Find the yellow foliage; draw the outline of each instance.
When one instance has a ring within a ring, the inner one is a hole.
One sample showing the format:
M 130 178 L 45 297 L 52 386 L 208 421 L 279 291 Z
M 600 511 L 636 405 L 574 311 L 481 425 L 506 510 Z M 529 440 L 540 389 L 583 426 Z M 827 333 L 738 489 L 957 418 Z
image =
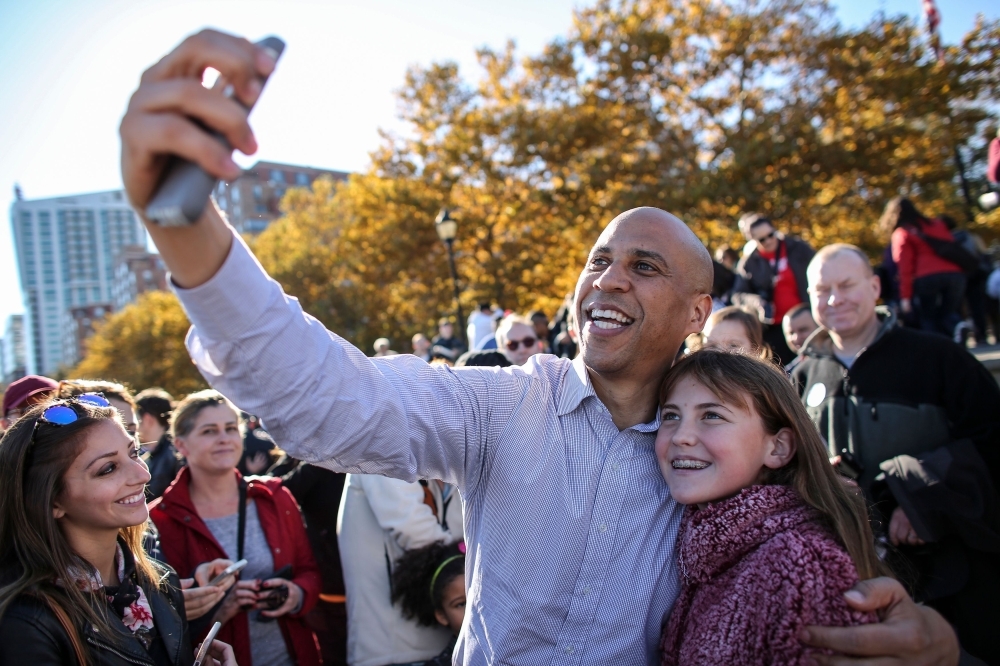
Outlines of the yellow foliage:
M 290 191 L 284 203 L 287 215 L 252 243 L 264 266 L 320 320 L 367 351 L 374 338 L 386 336 L 402 351 L 413 332 L 431 333 L 439 315 L 455 312 L 445 249 L 434 233 L 433 220 L 440 208 L 449 208 L 460 222 L 455 248 L 465 313 L 481 300 L 519 311 L 540 307 L 552 313 L 573 286 L 588 250 L 602 228 L 619 212 L 643 204 L 667 209 L 685 220 L 711 249 L 724 242 L 742 245 L 735 219 L 748 210 L 768 213 L 779 228 L 801 235 L 816 246 L 847 239 L 877 256 L 884 243 L 873 230 L 886 200 L 899 193 L 909 194 L 926 212 L 965 218 L 953 160 L 956 145 L 970 158 L 980 150 L 991 111 L 983 100 L 996 95 L 1000 71 L 1000 22 L 981 22 L 940 65 L 925 47 L 920 27 L 907 17 L 881 17 L 861 28 L 843 28 L 830 19 L 832 10 L 825 0 L 778 0 L 735 4 L 713 0 L 602 0 L 576 13 L 571 31 L 533 57 L 517 58 L 513 45 L 477 53 L 484 73 L 477 85 L 466 81 L 452 62 L 410 69 L 399 94 L 402 119 L 410 125 L 407 136 L 385 135 L 368 171 L 340 186 L 322 185 L 312 191 Z M 986 237 L 997 227 L 996 217 L 979 215 L 973 226 Z
M 125 384 L 136 391 L 155 386 L 162 387 L 177 398 L 208 386 L 197 370 L 184 347 L 184 339 L 190 325 L 176 297 L 169 292 L 146 292 L 134 303 L 111 315 L 99 325 L 93 336 L 88 340 L 86 356 L 77 366 L 67 373 L 67 377 L 115 381 Z

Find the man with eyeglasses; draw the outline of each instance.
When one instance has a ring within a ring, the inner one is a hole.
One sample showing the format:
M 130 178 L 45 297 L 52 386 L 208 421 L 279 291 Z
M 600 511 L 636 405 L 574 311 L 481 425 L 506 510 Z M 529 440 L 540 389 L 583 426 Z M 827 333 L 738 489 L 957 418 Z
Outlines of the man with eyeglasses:
M 765 315 L 774 325 L 765 328 L 765 339 L 787 365 L 795 355 L 787 346 L 780 328 L 780 323 L 787 312 L 800 303 L 808 303 L 806 268 L 816 252 L 808 243 L 794 236 L 786 235 L 776 230 L 768 217 L 755 213 L 748 213 L 739 220 L 739 227 L 748 241 L 736 270 L 737 278 L 734 288 L 734 293 L 749 293 L 758 295 L 765 304 Z
M 514 366 L 520 366 L 527 362 L 530 357 L 543 351 L 543 342 L 537 337 L 532 321 L 517 315 L 510 315 L 500 322 L 495 335 L 498 349 Z

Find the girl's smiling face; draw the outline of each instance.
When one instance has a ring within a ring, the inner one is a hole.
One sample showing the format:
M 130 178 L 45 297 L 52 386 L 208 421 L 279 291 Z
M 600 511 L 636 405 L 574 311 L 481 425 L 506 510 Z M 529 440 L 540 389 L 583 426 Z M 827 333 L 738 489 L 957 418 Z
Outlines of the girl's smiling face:
M 744 488 L 759 482 L 764 468 L 778 469 L 794 458 L 795 444 L 791 429 L 783 428 L 773 435 L 766 432 L 749 396 L 745 405 L 723 401 L 704 385 L 691 377 L 685 377 L 676 384 L 661 408 L 662 422 L 657 435 L 655 450 L 664 477 L 675 500 L 683 504 L 703 504 L 733 496 Z
M 142 524 L 149 516 L 143 489 L 150 478 L 147 466 L 139 457 L 136 443 L 117 419 L 106 419 L 89 428 L 77 455 L 62 478 L 62 491 L 56 499 L 52 513 L 64 531 L 75 534 L 92 534 L 98 531 L 115 533 L 121 528 Z

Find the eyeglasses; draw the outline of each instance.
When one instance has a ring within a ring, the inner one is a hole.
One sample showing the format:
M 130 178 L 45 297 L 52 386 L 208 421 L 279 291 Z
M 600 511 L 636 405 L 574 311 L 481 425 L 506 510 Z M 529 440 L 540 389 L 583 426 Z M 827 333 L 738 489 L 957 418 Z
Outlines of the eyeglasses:
M 81 418 L 80 414 L 74 409 L 73 404 L 85 404 L 98 407 L 111 407 L 110 403 L 101 393 L 88 393 L 73 397 L 51 406 L 45 409 L 35 423 L 32 437 L 33 441 L 40 423 L 59 427 L 72 424 Z
M 775 237 L 776 233 L 776 230 L 772 230 L 771 232 L 759 238 L 753 239 L 758 243 L 762 243 Z
M 522 343 L 527 350 L 537 344 L 537 338 L 530 336 L 521 340 L 509 340 L 504 344 L 509 351 L 517 351 Z

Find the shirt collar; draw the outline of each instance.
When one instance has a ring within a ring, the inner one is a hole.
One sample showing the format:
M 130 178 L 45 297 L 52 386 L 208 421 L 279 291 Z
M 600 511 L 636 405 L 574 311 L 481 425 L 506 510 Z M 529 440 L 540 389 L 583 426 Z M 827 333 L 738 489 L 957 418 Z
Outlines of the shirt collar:
M 581 356 L 577 356 L 572 362 L 569 370 L 564 379 L 557 409 L 557 416 L 564 416 L 573 411 L 582 403 L 585 398 L 592 396 L 601 404 L 601 408 L 607 411 L 607 407 L 601 403 L 595 392 L 586 367 Z M 659 427 L 661 418 L 658 409 L 654 420 L 650 422 L 632 426 L 631 429 L 641 432 L 655 432 Z
M 587 369 L 581 356 L 577 356 L 572 362 L 564 380 L 557 410 L 557 415 L 561 417 L 575 410 L 586 397 L 592 396 L 596 397 Z

